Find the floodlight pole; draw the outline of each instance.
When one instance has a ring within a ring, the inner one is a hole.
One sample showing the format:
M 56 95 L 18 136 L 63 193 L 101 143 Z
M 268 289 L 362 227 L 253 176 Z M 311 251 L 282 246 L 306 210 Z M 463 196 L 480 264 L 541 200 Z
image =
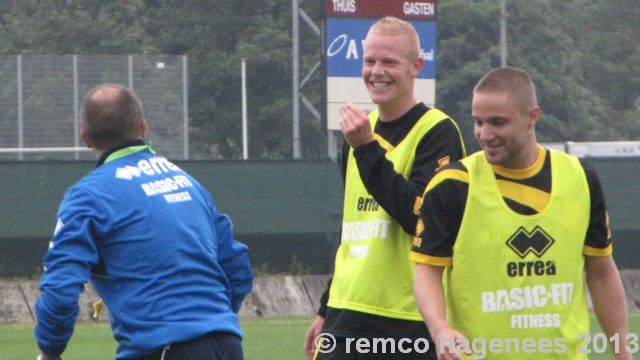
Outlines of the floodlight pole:
M 302 158 L 301 149 L 300 122 L 300 114 L 301 104 L 305 107 L 316 120 L 322 123 L 322 114 L 302 93 L 302 89 L 321 68 L 321 61 L 319 60 L 312 68 L 302 80 L 300 75 L 300 57 L 300 33 L 299 28 L 301 18 L 317 36 L 321 39 L 321 30 L 304 10 L 300 8 L 300 4 L 305 0 L 293 0 L 292 11 L 292 63 L 293 73 L 292 77 L 293 81 L 292 87 L 293 99 L 293 158 L 298 159 Z
M 293 30 L 292 36 L 293 44 L 293 65 L 292 63 L 293 71 L 293 151 L 293 159 L 301 159 L 300 128 L 300 81 L 299 77 L 300 65 L 299 42 L 299 0 L 292 0 L 293 2 L 292 20 Z
M 248 159 L 248 143 L 247 106 L 246 83 L 246 62 L 245 58 L 241 58 L 241 66 L 242 88 L 242 129 L 243 151 L 243 159 L 246 160 Z

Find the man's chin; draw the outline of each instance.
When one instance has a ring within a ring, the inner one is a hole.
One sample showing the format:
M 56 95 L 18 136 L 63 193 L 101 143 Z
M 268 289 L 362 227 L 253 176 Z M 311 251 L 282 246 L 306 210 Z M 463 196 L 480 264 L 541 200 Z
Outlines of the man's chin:
M 495 165 L 500 165 L 502 160 L 497 151 L 493 151 L 485 149 L 485 157 L 490 164 Z
M 368 93 L 370 98 L 372 102 L 378 104 L 386 102 L 389 100 L 390 91 L 387 89 L 372 88 L 368 88 Z
M 385 102 L 386 98 L 377 94 L 370 92 L 369 95 L 370 98 L 372 103 L 377 104 L 377 105 L 382 104 Z

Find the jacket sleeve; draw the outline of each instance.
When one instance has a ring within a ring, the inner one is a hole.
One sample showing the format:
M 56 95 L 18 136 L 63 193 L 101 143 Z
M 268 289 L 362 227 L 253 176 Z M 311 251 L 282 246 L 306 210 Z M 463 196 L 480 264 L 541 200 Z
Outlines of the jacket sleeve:
M 37 300 L 35 306 L 37 321 L 35 329 L 35 335 L 39 348 L 48 355 L 57 356 L 64 351 L 71 336 L 79 310 L 78 303 L 79 296 L 89 278 L 90 269 L 98 260 L 98 252 L 93 238 L 96 215 L 96 205 L 89 194 L 71 189 L 65 196 L 58 213 L 58 219 L 55 232 L 44 260 L 44 266 L 45 270 L 40 281 L 40 288 L 41 294 Z
M 230 285 L 232 310 L 238 313 L 242 302 L 252 289 L 254 276 L 251 268 L 248 247 L 242 243 L 233 239 L 233 226 L 230 218 L 226 215 L 215 212 L 214 219 L 214 224 L 219 242 L 218 253 L 219 264 L 224 272 Z

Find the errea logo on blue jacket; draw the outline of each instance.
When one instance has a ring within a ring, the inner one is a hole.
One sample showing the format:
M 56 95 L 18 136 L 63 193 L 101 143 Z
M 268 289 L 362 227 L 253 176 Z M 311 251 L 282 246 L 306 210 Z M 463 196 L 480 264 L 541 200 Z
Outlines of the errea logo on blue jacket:
M 116 169 L 115 178 L 127 180 L 132 180 L 147 175 L 162 175 L 168 173 L 174 173 L 174 174 L 164 178 L 146 182 L 141 184 L 140 187 L 144 192 L 146 196 L 162 195 L 168 203 L 175 203 L 193 200 L 191 194 L 186 190 L 194 186 L 190 179 L 189 179 L 180 168 L 163 157 L 155 157 L 147 159 L 139 160 L 134 166 L 128 165 Z M 183 173 L 178 175 L 175 172 Z
M 134 176 L 139 178 L 141 174 L 141 170 L 139 168 L 127 165 L 128 166 L 126 166 L 122 168 L 118 168 L 116 171 L 116 177 L 122 179 L 131 180 Z
M 116 177 L 122 179 L 130 180 L 134 177 L 139 177 L 143 174 L 150 175 L 154 175 L 171 172 L 172 171 L 178 171 L 183 172 L 180 168 L 163 157 L 154 157 L 149 159 L 145 159 L 138 161 L 137 166 L 133 166 L 127 165 L 116 170 Z

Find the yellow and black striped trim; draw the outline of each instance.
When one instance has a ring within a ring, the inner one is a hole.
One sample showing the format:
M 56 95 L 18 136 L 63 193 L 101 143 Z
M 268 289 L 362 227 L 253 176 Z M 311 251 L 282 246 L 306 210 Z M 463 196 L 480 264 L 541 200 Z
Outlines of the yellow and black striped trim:
M 583 250 L 583 254 L 587 256 L 598 257 L 600 257 L 612 255 L 612 244 L 609 244 L 607 247 L 603 248 L 598 248 L 586 245 L 584 246 Z
M 395 148 L 395 146 L 390 143 L 381 136 L 376 133 L 374 133 L 373 136 L 376 141 L 377 139 L 377 141 L 381 147 L 385 149 L 387 153 L 388 153 L 394 150 Z
M 417 252 L 411 250 L 409 257 L 410 260 L 417 263 L 429 265 L 436 266 L 446 267 L 452 265 L 452 257 L 442 257 L 427 255 Z
M 539 213 L 545 208 L 549 201 L 550 195 L 549 193 L 530 186 L 525 185 L 506 180 L 497 180 L 498 186 L 503 197 L 507 198 L 531 208 Z
M 450 168 L 452 169 L 445 169 L 437 173 L 432 179 L 427 186 L 425 190 L 425 194 L 433 188 L 439 184 L 447 180 L 455 180 L 460 181 L 464 183 L 469 183 L 469 175 L 466 171 L 457 169 Z

